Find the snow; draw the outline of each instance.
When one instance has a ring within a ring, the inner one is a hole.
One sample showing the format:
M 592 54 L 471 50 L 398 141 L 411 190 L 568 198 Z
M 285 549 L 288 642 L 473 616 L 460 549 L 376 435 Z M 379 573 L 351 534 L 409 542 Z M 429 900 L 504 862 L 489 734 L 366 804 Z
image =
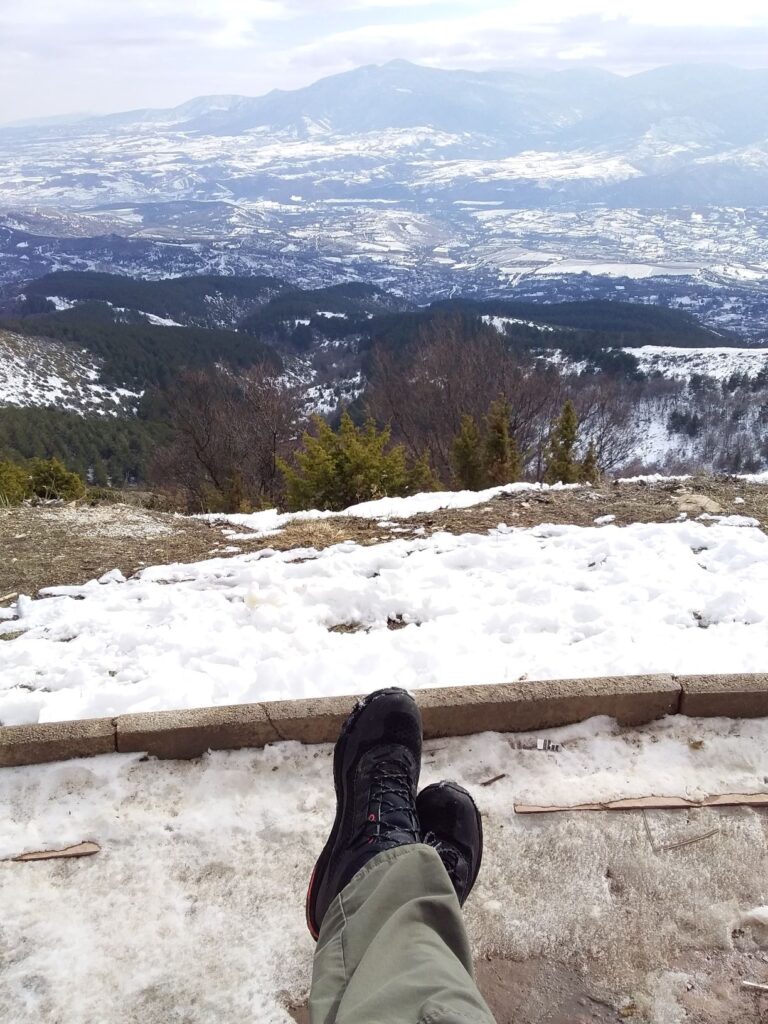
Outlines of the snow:
M 92 840 L 102 851 L 81 861 L 0 864 L 4 959 L 0 1019 L 18 1024 L 52 1021 L 69 1024 L 109 1019 L 114 1024 L 208 1023 L 213 1020 L 291 1024 L 285 1006 L 305 1000 L 314 948 L 304 923 L 303 898 L 309 875 L 334 813 L 330 747 L 279 743 L 260 750 L 215 752 L 191 762 L 144 760 L 141 754 L 108 756 L 0 771 L 0 858 Z M 692 844 L 681 854 L 659 856 L 646 841 L 638 813 L 553 815 L 533 820 L 511 812 L 515 800 L 582 802 L 655 793 L 690 795 L 766 791 L 768 721 L 670 718 L 643 727 L 622 729 L 605 717 L 536 735 L 466 737 L 425 743 L 422 785 L 450 776 L 472 791 L 484 816 L 484 867 L 464 912 L 475 957 L 587 962 L 592 983 L 607 985 L 616 999 L 651 1005 L 662 997 L 658 977 L 686 948 L 723 950 L 737 926 L 749 936 L 765 936 L 764 838 L 760 814 L 748 812 L 648 813 L 651 836 L 659 842 L 691 838 L 719 825 L 717 840 Z M 561 745 L 559 753 L 534 749 L 542 736 Z M 676 999 L 667 987 L 663 1004 L 677 1011 Z M 706 991 L 708 972 L 696 980 L 700 992 Z M 504 774 L 492 787 L 479 783 Z
M 119 412 L 118 406 L 131 408 L 140 394 L 123 388 L 109 388 L 98 383 L 101 366 L 89 353 L 52 340 L 28 337 L 0 330 L 0 405 L 27 406 L 41 406 L 52 405 L 81 412 Z
M 547 276 L 565 274 L 588 274 L 594 276 L 604 276 L 639 279 L 652 277 L 681 276 L 695 275 L 700 268 L 696 263 L 674 263 L 662 264 L 622 262 L 604 262 L 573 259 L 563 259 L 559 261 L 537 269 L 535 274 Z
M 725 380 L 735 374 L 755 378 L 768 367 L 768 349 L 720 347 L 692 348 L 647 345 L 637 348 L 622 349 L 638 360 L 640 370 L 647 374 L 658 373 L 668 379 L 689 380 L 693 374 L 703 375 L 720 381 Z
M 551 326 L 517 318 L 486 315 L 481 316 L 483 322 L 492 326 L 500 333 L 505 333 L 507 325 L 522 325 L 545 332 L 553 333 L 555 329 Z
M 185 326 L 171 318 L 166 318 L 150 313 L 142 311 L 139 311 L 140 315 L 145 317 L 151 324 L 161 326 Z
M 347 542 L 323 549 L 262 550 L 228 558 L 148 568 L 130 580 L 47 589 L 43 600 L 20 596 L 14 609 L 0 610 L 0 634 L 21 633 L 0 645 L 0 720 L 6 724 L 107 716 L 128 712 L 361 692 L 392 684 L 414 688 L 614 674 L 764 671 L 768 669 L 768 537 L 739 517 L 739 525 L 724 521 L 581 527 L 545 524 L 528 530 L 501 526 L 487 534 L 408 536 L 366 547 Z M 397 505 L 381 501 L 375 516 L 397 516 Z
M 76 302 L 59 296 L 47 296 L 48 301 L 52 303 L 57 311 L 63 311 L 72 308 L 76 305 Z
M 479 491 L 427 492 L 405 497 L 389 497 L 373 500 L 355 505 L 338 512 L 313 510 L 294 513 L 280 513 L 276 508 L 248 514 L 205 514 L 195 517 L 214 522 L 226 522 L 255 531 L 259 536 L 267 536 L 274 533 L 292 521 L 305 521 L 345 516 L 377 519 L 408 518 L 418 514 L 427 514 L 443 509 L 462 509 L 485 503 L 500 495 L 530 491 L 566 490 L 580 488 L 578 484 L 546 484 L 518 482 L 485 489 Z

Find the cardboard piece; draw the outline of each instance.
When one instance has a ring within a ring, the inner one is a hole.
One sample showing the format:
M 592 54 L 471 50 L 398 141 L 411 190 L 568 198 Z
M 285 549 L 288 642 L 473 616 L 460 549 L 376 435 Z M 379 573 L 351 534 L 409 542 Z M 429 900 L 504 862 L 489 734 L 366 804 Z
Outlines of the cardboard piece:
M 706 797 L 699 800 L 694 800 L 673 796 L 652 796 L 637 798 L 627 798 L 599 803 L 588 803 L 576 805 L 554 805 L 550 806 L 518 803 L 514 803 L 514 812 L 518 814 L 552 813 L 568 811 L 601 811 L 612 810 L 690 808 L 743 805 L 748 806 L 768 806 L 768 793 L 756 794 L 728 794 Z
M 58 850 L 54 850 L 31 852 L 26 853 L 10 859 L 17 862 L 35 861 L 62 858 L 76 858 L 90 856 L 100 852 L 100 848 L 96 843 L 87 841 L 69 847 Z

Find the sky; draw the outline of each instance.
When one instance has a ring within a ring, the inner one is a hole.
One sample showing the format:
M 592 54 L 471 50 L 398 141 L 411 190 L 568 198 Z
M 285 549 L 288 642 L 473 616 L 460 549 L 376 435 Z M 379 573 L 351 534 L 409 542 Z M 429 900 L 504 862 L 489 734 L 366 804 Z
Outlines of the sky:
M 273 88 L 292 89 L 363 64 L 405 59 L 434 67 L 482 70 L 495 68 L 552 69 L 588 65 L 626 74 L 669 63 L 727 63 L 745 67 L 768 66 L 768 3 L 764 0 L 506 0 L 253 0 L 43 0 L 0 0 L 0 122 L 77 112 L 103 113 L 149 106 L 167 107 L 200 95 L 234 93 L 257 96 Z

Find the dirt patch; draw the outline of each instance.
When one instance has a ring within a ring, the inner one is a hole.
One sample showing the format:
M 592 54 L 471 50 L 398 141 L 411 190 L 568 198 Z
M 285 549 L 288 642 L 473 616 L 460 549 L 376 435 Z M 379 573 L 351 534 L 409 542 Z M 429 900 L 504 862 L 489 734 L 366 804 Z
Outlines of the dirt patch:
M 203 521 L 117 504 L 103 506 L 20 507 L 0 510 L 0 598 L 11 593 L 35 594 L 43 587 L 84 583 L 116 567 L 128 576 L 147 565 L 199 560 L 219 553 L 227 544 L 220 527 Z
M 767 1019 L 761 1014 L 768 1013 L 768 996 L 745 990 L 741 984 L 744 979 L 761 980 L 767 976 L 764 955 L 729 951 L 693 951 L 671 964 L 667 977 L 660 971 L 657 997 L 633 999 L 628 993 L 598 991 L 590 982 L 588 974 L 556 960 L 535 959 L 519 962 L 491 955 L 475 964 L 476 983 L 498 1024 L 620 1024 L 679 1020 L 675 1011 L 684 1011 L 689 1024 L 733 1024 Z M 297 1024 L 310 1024 L 307 1003 L 288 1007 L 288 1011 Z
M 443 531 L 455 534 L 471 532 L 484 533 L 502 523 L 509 526 L 532 527 L 547 523 L 592 526 L 596 520 L 608 516 L 618 526 L 638 522 L 672 522 L 681 515 L 681 505 L 702 510 L 718 506 L 724 514 L 736 514 L 757 518 L 761 523 L 768 522 L 768 486 L 730 478 L 700 477 L 691 480 L 625 484 L 611 483 L 574 490 L 550 491 L 525 491 L 499 496 L 483 504 L 464 509 L 445 509 L 394 521 L 363 520 L 352 517 L 290 523 L 278 534 L 263 540 L 262 545 L 281 550 L 312 546 L 318 549 L 345 541 L 367 544 Z
M 127 577 L 147 565 L 195 561 L 211 557 L 226 557 L 260 549 L 290 550 L 305 547 L 320 550 L 346 541 L 366 545 L 397 539 L 410 539 L 443 531 L 454 534 L 487 532 L 501 524 L 531 528 L 545 523 L 590 526 L 607 516 L 617 526 L 638 522 L 672 522 L 681 516 L 681 508 L 721 508 L 723 513 L 749 516 L 768 523 L 768 486 L 731 478 L 701 477 L 692 480 L 626 484 L 611 483 L 575 490 L 512 493 L 466 509 L 446 509 L 392 521 L 340 516 L 327 520 L 294 521 L 270 537 L 248 536 L 244 529 L 122 504 L 91 507 L 79 505 L 57 507 L 0 509 L 0 599 L 8 593 L 35 594 L 42 587 L 67 584 L 81 584 L 116 567 Z

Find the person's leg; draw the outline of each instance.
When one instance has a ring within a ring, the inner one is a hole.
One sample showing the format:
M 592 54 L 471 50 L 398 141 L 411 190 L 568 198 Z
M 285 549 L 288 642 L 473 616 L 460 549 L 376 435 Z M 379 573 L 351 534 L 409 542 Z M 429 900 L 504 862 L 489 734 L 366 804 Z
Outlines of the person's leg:
M 407 692 L 394 688 L 373 693 L 359 704 L 344 725 L 334 752 L 334 783 L 338 801 L 332 830 L 312 873 L 306 900 L 307 922 L 312 936 L 318 940 L 310 999 L 311 1024 L 492 1024 L 492 1017 L 472 980 L 471 957 L 460 908 L 476 880 L 482 855 L 481 820 L 470 794 L 452 783 L 429 786 L 416 800 L 421 758 L 422 729 L 419 709 Z
M 315 958 L 310 1003 L 310 1024 L 493 1024 L 493 1018 L 474 983 L 470 950 L 455 888 L 436 850 L 424 843 L 402 846 L 379 854 L 357 873 L 329 907 L 322 924 Z

